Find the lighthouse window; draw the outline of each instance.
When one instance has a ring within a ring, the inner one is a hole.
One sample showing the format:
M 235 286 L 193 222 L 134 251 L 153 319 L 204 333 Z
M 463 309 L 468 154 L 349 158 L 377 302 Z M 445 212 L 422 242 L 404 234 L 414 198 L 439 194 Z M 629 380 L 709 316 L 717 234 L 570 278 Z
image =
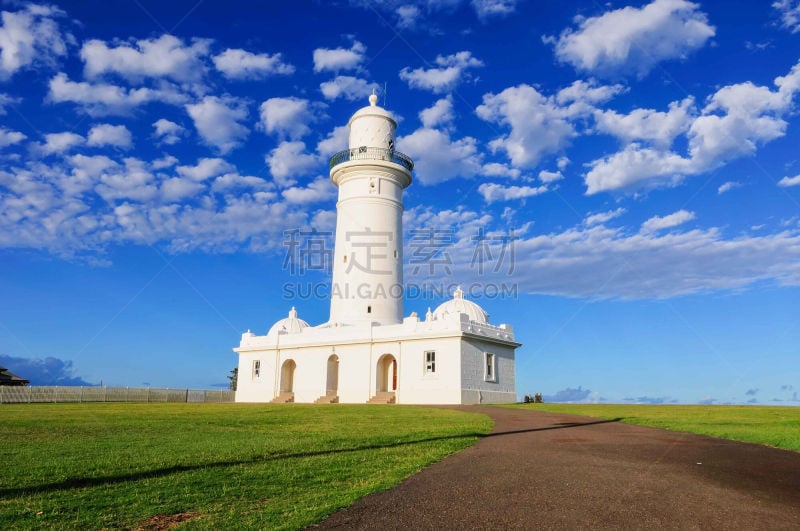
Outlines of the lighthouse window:
M 485 381 L 496 381 L 496 377 L 495 356 L 493 353 L 485 352 Z
M 398 253 L 397 250 L 394 250 L 394 258 L 397 258 L 398 257 Z
M 260 371 L 261 365 L 260 360 L 254 360 L 253 363 L 253 369 L 252 373 L 254 379 L 260 377 Z
M 432 375 L 430 374 L 435 374 L 436 370 L 435 351 L 425 351 L 425 374 Z
M 344 255 L 343 258 L 343 262 L 346 263 L 347 263 L 347 255 Z
M 371 313 L 371 306 L 368 306 L 367 309 L 367 313 Z

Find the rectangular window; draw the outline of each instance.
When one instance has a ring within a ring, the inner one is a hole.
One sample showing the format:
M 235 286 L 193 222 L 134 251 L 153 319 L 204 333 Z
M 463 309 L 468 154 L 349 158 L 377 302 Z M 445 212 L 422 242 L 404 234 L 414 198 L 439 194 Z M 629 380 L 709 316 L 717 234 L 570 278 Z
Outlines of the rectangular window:
M 485 352 L 485 381 L 496 381 L 495 355 L 493 353 Z
M 260 378 L 260 371 L 261 365 L 260 360 L 254 360 L 253 363 L 253 371 L 252 369 L 253 378 Z
M 435 351 L 425 351 L 425 374 L 435 374 L 436 370 Z

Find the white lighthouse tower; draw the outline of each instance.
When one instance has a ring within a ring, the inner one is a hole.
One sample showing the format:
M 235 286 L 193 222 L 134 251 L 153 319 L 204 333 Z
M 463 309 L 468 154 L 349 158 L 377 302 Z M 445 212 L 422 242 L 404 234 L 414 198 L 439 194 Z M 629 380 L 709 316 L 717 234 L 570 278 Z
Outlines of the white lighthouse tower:
M 334 325 L 351 325 L 369 323 L 384 325 L 401 323 L 403 318 L 402 237 L 403 190 L 411 183 L 412 160 L 394 149 L 396 122 L 390 113 L 377 105 L 377 97 L 374 93 L 369 99 L 370 105 L 359 110 L 349 120 L 349 148 L 333 156 L 330 165 L 330 179 L 338 188 L 337 217 L 331 293 L 330 323 Z

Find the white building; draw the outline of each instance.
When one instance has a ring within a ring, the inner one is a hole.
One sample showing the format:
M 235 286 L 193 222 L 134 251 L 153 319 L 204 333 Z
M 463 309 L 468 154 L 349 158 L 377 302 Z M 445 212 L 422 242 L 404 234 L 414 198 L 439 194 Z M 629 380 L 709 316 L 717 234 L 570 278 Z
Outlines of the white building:
M 298 317 L 294 308 L 262 337 L 247 331 L 234 351 L 239 354 L 237 402 L 276 402 L 450 404 L 503 403 L 516 401 L 514 359 L 517 344 L 511 325 L 490 325 L 485 310 L 465 298 L 459 287 L 453 297 L 420 320 L 415 312 L 403 319 L 402 191 L 411 184 L 413 161 L 394 149 L 396 122 L 390 113 L 377 105 L 377 96 L 370 96 L 370 105 L 357 111 L 350 120 L 349 148 L 331 158 L 330 179 L 339 188 L 329 322 L 313 327 Z

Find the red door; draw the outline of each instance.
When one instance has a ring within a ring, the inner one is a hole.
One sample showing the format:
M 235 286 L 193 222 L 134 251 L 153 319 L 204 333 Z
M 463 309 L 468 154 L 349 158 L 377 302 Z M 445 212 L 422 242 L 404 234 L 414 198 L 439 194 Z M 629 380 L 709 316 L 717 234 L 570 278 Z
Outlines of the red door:
M 397 362 L 394 358 L 392 364 L 392 391 L 396 391 L 397 385 Z

